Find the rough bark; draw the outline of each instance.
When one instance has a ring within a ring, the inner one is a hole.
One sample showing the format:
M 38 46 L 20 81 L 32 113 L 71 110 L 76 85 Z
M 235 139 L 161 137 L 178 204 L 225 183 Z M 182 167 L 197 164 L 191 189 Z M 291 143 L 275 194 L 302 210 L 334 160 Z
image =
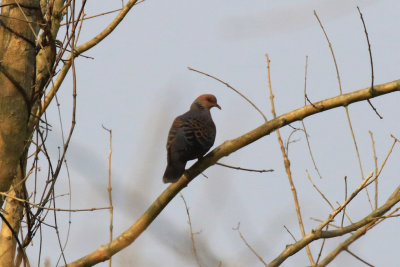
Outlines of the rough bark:
M 14 266 L 14 261 L 16 249 L 17 242 L 15 236 L 18 235 L 23 215 L 23 206 L 21 202 L 12 198 L 7 198 L 5 206 L 3 215 L 5 220 L 2 221 L 1 229 L 0 234 L 0 267 L 10 267 Z M 17 173 L 18 178 L 14 180 L 13 186 L 11 186 L 10 195 L 13 197 L 24 198 L 23 186 L 21 182 L 22 178 L 22 170 L 18 168 Z
M 25 177 L 26 156 L 32 129 L 28 129 L 28 123 L 34 99 L 34 95 L 36 75 L 36 37 L 39 32 L 40 10 L 39 0 L 2 1 L 2 6 L 0 21 L 0 191 L 4 192 L 10 190 L 10 194 L 22 197 L 22 183 L 16 183 Z M 7 198 L 0 236 L 0 267 L 6 267 L 14 266 L 14 262 L 16 247 L 16 239 L 12 236 L 19 231 L 23 210 L 22 204 Z M 3 205 L 3 199 L 0 204 Z M 10 187 L 14 182 L 14 186 Z
M 23 165 L 20 161 L 26 147 L 27 140 L 30 135 L 27 124 L 31 110 L 36 71 L 35 61 L 36 55 L 36 36 L 39 31 L 39 27 L 37 23 L 30 23 L 26 22 L 37 22 L 41 14 L 40 9 L 39 0 L 19 0 L 18 5 L 13 1 L 7 1 L 8 6 L 2 7 L 0 22 L 0 191 L 3 192 L 8 190 L 13 180 L 16 176 L 18 167 Z M 1 2 L 4 5 L 6 1 Z

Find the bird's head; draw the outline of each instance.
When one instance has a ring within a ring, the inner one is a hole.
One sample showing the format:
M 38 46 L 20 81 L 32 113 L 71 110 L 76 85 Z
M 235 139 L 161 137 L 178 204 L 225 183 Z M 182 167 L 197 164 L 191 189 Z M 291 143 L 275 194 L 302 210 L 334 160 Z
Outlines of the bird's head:
M 209 110 L 213 107 L 216 107 L 220 109 L 222 108 L 217 104 L 217 100 L 215 96 L 211 94 L 203 94 L 196 98 L 191 107 L 192 108 L 198 106 L 199 106 L 202 108 Z

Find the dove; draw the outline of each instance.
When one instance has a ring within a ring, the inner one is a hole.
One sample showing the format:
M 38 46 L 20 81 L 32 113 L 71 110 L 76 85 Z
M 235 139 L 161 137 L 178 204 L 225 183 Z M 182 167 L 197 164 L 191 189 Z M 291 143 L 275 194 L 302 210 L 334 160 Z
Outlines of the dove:
M 179 180 L 179 179 L 184 172 L 187 161 L 202 157 L 214 144 L 216 133 L 216 128 L 211 116 L 210 109 L 213 107 L 222 108 L 217 104 L 217 100 L 215 96 L 211 94 L 203 94 L 196 98 L 190 107 L 190 110 L 183 114 L 175 118 L 170 129 L 168 136 L 166 148 L 167 148 L 167 166 L 163 178 L 163 183 L 173 183 Z

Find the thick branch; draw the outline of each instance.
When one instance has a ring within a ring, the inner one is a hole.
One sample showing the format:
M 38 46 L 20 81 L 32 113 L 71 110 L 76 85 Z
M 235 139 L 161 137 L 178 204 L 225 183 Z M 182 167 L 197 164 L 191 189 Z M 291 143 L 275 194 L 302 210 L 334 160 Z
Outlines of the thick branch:
M 203 158 L 197 162 L 189 169 L 185 173 L 178 182 L 170 185 L 152 204 L 148 209 L 129 229 L 124 232 L 109 244 L 102 246 L 93 252 L 72 263 L 68 264 L 69 267 L 88 266 L 92 266 L 107 259 L 119 251 L 131 244 L 152 222 L 175 196 L 179 192 L 193 179 L 207 168 L 215 164 L 220 158 L 224 157 L 257 140 L 269 134 L 273 131 L 289 124 L 303 119 L 314 114 L 338 107 L 343 106 L 400 90 L 400 79 L 392 82 L 386 83 L 375 87 L 373 91 L 368 88 L 324 100 L 295 110 L 280 116 L 237 138 L 232 140 L 226 141 L 221 145 L 216 148 Z M 291 254 L 295 253 L 315 238 L 315 234 L 309 234 L 299 242 L 299 249 Z M 397 188 L 398 196 L 396 195 L 400 200 L 400 188 Z M 295 246 L 289 246 L 291 250 Z

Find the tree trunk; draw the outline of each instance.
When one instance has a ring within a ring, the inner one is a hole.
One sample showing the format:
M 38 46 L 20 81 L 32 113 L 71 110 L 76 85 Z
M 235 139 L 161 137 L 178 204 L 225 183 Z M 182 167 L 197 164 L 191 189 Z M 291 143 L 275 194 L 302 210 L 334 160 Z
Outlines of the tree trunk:
M 14 266 L 14 261 L 16 249 L 16 244 L 17 244 L 15 236 L 18 236 L 19 230 L 21 225 L 21 221 L 23 216 L 23 205 L 21 202 L 10 197 L 8 197 L 4 208 L 4 219 L 1 226 L 0 237 L 0 267 L 10 267 Z M 20 198 L 24 197 L 23 185 L 21 182 L 22 178 L 21 171 L 18 167 L 17 176 L 21 178 L 15 179 L 10 191 L 10 196 Z
M 27 144 L 27 140 L 30 135 L 27 125 L 31 110 L 36 70 L 35 64 L 36 52 L 36 36 L 39 31 L 38 23 L 41 14 L 40 9 L 39 0 L 19 0 L 18 2 L 8 1 L 3 1 L 6 6 L 2 8 L 0 22 L 0 191 L 3 192 L 8 190 L 17 173 L 17 168 L 24 165 L 22 156 Z
M 36 37 L 39 32 L 39 23 L 41 14 L 39 0 L 19 0 L 15 1 L 2 1 L 2 6 L 0 21 L 0 191 L 4 192 L 9 190 L 12 183 L 10 194 L 21 197 L 22 184 L 16 185 L 25 177 L 26 156 L 32 129 L 28 129 L 28 122 L 34 100 L 34 96 L 36 69 Z M 12 234 L 18 233 L 23 210 L 22 204 L 12 199 L 7 199 L 4 217 L 13 229 L 12 231 L 3 219 L 0 235 L 0 267 L 7 267 L 14 266 L 14 262 L 16 246 L 16 240 Z

